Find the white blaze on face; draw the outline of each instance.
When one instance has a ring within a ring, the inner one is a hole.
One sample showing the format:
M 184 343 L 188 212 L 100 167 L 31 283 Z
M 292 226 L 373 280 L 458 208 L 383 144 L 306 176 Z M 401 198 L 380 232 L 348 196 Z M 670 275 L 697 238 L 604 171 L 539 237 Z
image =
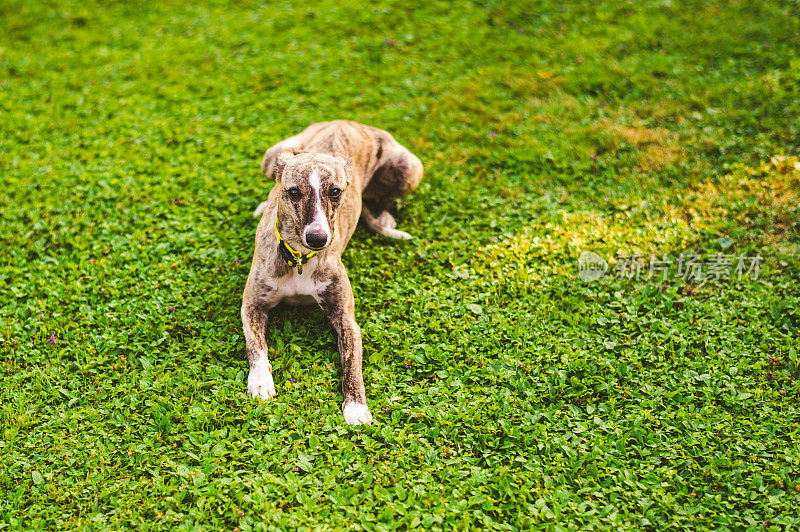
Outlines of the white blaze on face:
M 317 172 L 314 170 L 309 178 L 309 183 L 312 189 L 312 192 L 316 206 L 313 218 L 310 224 L 304 230 L 304 239 L 307 244 L 307 236 L 310 231 L 317 233 L 323 233 L 326 238 L 325 246 L 329 243 L 331 238 L 331 234 L 329 224 L 322 205 L 321 188 L 321 180 Z

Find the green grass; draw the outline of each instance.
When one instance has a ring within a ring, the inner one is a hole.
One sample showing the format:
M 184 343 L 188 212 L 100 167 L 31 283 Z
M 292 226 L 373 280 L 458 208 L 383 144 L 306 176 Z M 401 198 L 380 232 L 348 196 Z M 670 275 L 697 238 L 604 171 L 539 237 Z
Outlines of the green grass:
M 795 1 L 761 2 L 402 2 L 321 2 L 313 10 L 301 3 L 0 1 L 0 417 L 0 529 L 482 529 L 797 529 L 800 525 L 800 392 L 797 337 L 800 324 L 800 169 L 800 5 Z M 344 257 L 352 281 L 364 337 L 365 379 L 375 425 L 354 429 L 343 424 L 335 337 L 318 309 L 281 309 L 267 333 L 279 397 L 265 405 L 245 397 L 246 365 L 239 310 L 257 225 L 251 214 L 271 185 L 257 170 L 265 148 L 314 121 L 346 117 L 386 129 L 423 159 L 427 171 L 420 189 L 397 210 L 399 226 L 417 236 L 412 242 L 388 241 L 359 228 Z M 585 249 L 602 255 L 761 254 L 766 261 L 758 279 L 712 281 L 578 280 L 577 257 Z

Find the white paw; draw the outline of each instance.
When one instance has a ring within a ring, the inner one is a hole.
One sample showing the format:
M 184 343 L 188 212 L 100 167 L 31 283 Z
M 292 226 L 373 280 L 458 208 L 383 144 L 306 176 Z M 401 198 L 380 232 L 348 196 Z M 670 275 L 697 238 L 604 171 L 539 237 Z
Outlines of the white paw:
M 396 228 L 397 224 L 395 220 L 391 214 L 387 211 L 383 211 L 377 218 L 378 222 L 384 227 L 392 229 Z
M 388 237 L 396 239 L 409 240 L 413 238 L 409 233 L 400 230 L 394 229 L 386 229 L 384 233 Z
M 367 405 L 351 402 L 343 405 L 343 413 L 346 423 L 351 425 L 372 424 L 372 416 Z
M 263 400 L 268 400 L 276 396 L 272 374 L 271 373 L 271 365 L 255 366 L 250 370 L 248 378 L 248 395 L 252 397 L 257 397 Z

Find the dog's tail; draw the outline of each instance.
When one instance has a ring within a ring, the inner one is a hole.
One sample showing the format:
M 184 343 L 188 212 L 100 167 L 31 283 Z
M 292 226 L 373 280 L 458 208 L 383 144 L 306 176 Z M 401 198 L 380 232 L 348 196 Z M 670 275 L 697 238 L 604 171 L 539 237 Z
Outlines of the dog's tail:
M 259 217 L 265 210 L 267 206 L 268 201 L 265 201 L 258 205 L 258 206 L 255 210 L 253 216 L 255 217 Z
M 361 218 L 370 230 L 390 238 L 408 240 L 413 238 L 411 235 L 403 231 L 395 229 L 396 224 L 391 214 L 387 211 L 382 212 L 378 218 L 374 217 L 366 206 L 362 206 Z

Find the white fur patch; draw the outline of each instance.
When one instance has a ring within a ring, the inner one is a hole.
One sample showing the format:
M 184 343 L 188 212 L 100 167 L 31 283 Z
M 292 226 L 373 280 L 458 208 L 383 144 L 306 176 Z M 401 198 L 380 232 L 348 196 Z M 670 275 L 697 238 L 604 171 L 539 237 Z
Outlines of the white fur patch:
M 313 171 L 309 179 L 309 183 L 314 191 L 315 194 L 318 195 L 321 185 L 321 181 L 320 177 L 316 171 Z
M 346 423 L 351 425 L 372 424 L 372 416 L 367 405 L 353 402 L 343 405 L 343 413 Z
M 330 244 L 331 233 L 327 218 L 322 207 L 321 188 L 321 181 L 320 177 L 316 171 L 313 171 L 309 178 L 309 182 L 316 200 L 316 206 L 313 221 L 304 229 L 304 237 L 312 227 L 317 226 L 326 236 L 326 245 Z
M 263 400 L 268 400 L 276 396 L 273 378 L 271 372 L 271 365 L 266 360 L 266 356 L 264 359 L 257 362 L 250 370 L 248 377 L 248 394 L 252 397 L 257 397 Z
M 303 274 L 297 274 L 296 270 L 292 269 L 289 275 L 274 287 L 274 291 L 269 294 L 270 304 L 274 305 L 284 300 L 288 303 L 302 303 L 313 304 L 315 301 L 315 296 L 325 290 L 331 282 L 331 280 L 327 280 L 319 282 L 313 280 L 313 273 L 316 270 L 308 265 L 303 270 Z

